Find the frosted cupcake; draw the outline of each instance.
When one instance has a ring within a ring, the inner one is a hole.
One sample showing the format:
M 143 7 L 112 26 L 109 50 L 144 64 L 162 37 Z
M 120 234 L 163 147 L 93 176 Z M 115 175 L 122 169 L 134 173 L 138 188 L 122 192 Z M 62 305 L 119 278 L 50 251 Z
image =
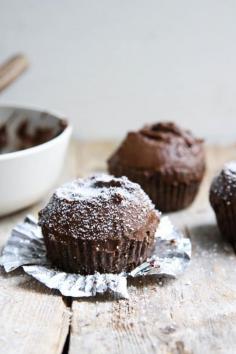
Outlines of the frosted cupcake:
M 144 128 L 136 132 L 130 132 L 117 150 L 108 161 L 108 169 L 110 173 L 118 177 L 123 175 L 128 177 L 132 181 L 140 184 L 141 186 L 151 199 L 161 211 L 166 212 L 179 210 L 187 207 L 192 203 L 196 196 L 205 171 L 205 156 L 203 144 L 203 140 L 194 137 L 189 131 L 181 129 L 173 123 L 170 122 L 166 123 L 158 123 Z
M 144 261 L 152 252 L 154 245 L 154 237 L 160 219 L 159 215 L 151 201 L 138 184 L 130 182 L 126 177 L 118 178 L 107 175 L 99 175 L 73 181 L 57 189 L 44 209 L 39 212 L 39 221 L 45 241 L 48 257 L 54 265 L 67 272 L 84 274 L 105 273 L 118 273 L 131 270 Z

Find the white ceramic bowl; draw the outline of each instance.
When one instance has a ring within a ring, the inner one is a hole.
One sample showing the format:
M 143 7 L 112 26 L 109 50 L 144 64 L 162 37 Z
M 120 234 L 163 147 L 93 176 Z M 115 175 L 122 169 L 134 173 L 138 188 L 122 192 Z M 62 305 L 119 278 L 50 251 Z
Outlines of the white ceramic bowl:
M 31 205 L 41 199 L 44 194 L 54 185 L 61 171 L 71 132 L 71 126 L 68 124 L 66 128 L 57 136 L 46 142 L 39 145 L 18 151 L 5 153 L 0 154 L 0 217 Z M 20 119 L 28 119 L 35 127 L 41 119 L 41 127 L 42 125 L 42 116 L 44 117 L 43 121 L 43 125 L 50 126 L 57 125 L 63 119 L 57 115 L 50 113 L 45 113 L 39 110 L 14 107 L 5 107 L 0 107 L 0 124 L 14 114 L 21 117 Z

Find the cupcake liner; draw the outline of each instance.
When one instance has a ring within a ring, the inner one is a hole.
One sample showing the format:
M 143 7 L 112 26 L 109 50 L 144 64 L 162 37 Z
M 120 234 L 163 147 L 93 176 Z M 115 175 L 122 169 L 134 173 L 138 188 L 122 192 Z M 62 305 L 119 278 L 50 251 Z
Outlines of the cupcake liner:
M 176 177 L 174 184 L 170 177 L 170 176 L 163 175 L 159 172 L 150 173 L 145 171 L 139 171 L 132 169 L 126 168 L 122 168 L 120 165 L 115 167 L 110 167 L 109 172 L 118 177 L 125 175 L 132 181 L 138 183 L 149 196 L 158 209 L 164 212 L 168 212 L 180 210 L 185 208 L 189 206 L 194 200 L 198 192 L 200 185 L 200 181 L 190 181 L 187 183 L 182 182 L 178 182 Z
M 60 235 L 51 237 L 46 230 L 42 230 L 45 237 L 45 243 L 48 257 L 52 262 L 56 266 L 68 272 L 77 272 L 81 274 L 92 274 L 97 271 L 103 273 L 119 273 L 125 270 L 129 271 L 133 269 L 137 266 L 150 255 L 150 245 L 147 237 L 143 241 L 131 240 L 127 238 L 123 238 L 117 241 L 109 240 L 108 239 L 106 247 L 99 247 L 98 242 L 87 240 L 81 240 L 75 239 L 67 240 L 67 242 L 61 242 L 61 238 Z
M 229 242 L 233 245 L 233 246 L 236 251 L 236 217 L 235 219 L 236 211 L 233 203 L 225 201 L 222 201 L 221 205 L 219 205 L 215 208 L 215 212 L 218 226 L 222 235 L 227 238 Z
M 16 225 L 13 229 L 10 237 L 2 252 L 0 259 L 0 263 L 4 268 L 6 272 L 10 272 L 19 267 L 23 267 L 24 272 L 30 275 L 51 289 L 58 289 L 62 295 L 74 297 L 88 297 L 109 292 L 116 298 L 128 298 L 127 277 L 151 276 L 162 277 L 175 278 L 183 272 L 190 262 L 191 256 L 191 243 L 189 239 L 184 237 L 182 233 L 173 226 L 168 217 L 162 217 L 155 235 L 155 248 L 150 258 L 140 265 L 128 273 L 108 274 L 103 274 L 97 273 L 85 276 L 80 274 L 73 274 L 68 272 L 64 272 L 52 265 L 50 261 L 46 258 L 46 249 L 41 230 L 36 221 L 33 217 L 28 216 L 24 221 Z

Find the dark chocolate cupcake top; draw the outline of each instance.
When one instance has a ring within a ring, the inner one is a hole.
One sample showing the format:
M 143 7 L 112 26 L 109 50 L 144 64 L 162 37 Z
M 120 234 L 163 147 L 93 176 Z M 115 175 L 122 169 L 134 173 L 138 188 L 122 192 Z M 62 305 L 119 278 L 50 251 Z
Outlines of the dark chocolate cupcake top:
M 132 238 L 135 232 L 147 222 L 147 218 L 152 213 L 154 218 L 159 219 L 158 212 L 154 210 L 154 206 L 149 198 L 138 184 L 130 182 L 126 177 L 116 178 L 109 175 L 102 174 L 93 176 L 83 179 L 78 179 L 64 185 L 55 191 L 48 204 L 39 214 L 39 224 L 54 232 L 64 235 L 68 234 L 73 237 L 88 240 L 105 240 L 109 238 L 119 238 L 125 236 Z
M 210 200 L 211 204 L 213 207 L 223 201 L 229 204 L 233 201 L 235 201 L 236 199 L 236 161 L 233 161 L 226 163 L 220 173 L 213 179 L 210 190 Z
M 148 126 L 136 132 L 130 132 L 122 143 L 121 145 L 108 162 L 110 164 L 119 164 L 123 166 L 141 170 L 153 171 L 153 170 L 165 173 L 181 172 L 183 174 L 187 173 L 197 177 L 202 178 L 202 174 L 205 168 L 205 160 L 203 144 L 203 140 L 195 138 L 190 131 L 182 129 L 172 122 L 164 122 Z

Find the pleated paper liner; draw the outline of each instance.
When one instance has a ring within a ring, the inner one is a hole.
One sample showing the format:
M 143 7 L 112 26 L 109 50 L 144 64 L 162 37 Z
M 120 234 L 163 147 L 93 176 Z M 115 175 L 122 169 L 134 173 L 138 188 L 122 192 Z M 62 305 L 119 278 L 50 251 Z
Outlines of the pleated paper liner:
M 184 237 L 182 233 L 173 226 L 168 217 L 162 217 L 155 236 L 155 248 L 150 258 L 128 273 L 110 274 L 103 274 L 97 273 L 89 275 L 74 274 L 61 271 L 53 266 L 46 256 L 46 249 L 40 228 L 35 219 L 31 216 L 27 216 L 25 220 L 14 227 L 7 243 L 4 248 L 0 259 L 0 263 L 4 268 L 6 272 L 10 272 L 19 267 L 22 267 L 24 271 L 51 289 L 58 289 L 62 295 L 74 297 L 88 297 L 109 292 L 114 295 L 114 298 L 128 298 L 127 277 L 134 277 L 154 275 L 158 278 L 167 277 L 175 278 L 183 272 L 190 262 L 191 256 L 191 243 L 189 239 Z
M 223 201 L 222 202 L 219 206 L 218 204 L 217 210 L 215 210 L 216 215 L 217 223 L 222 235 L 232 244 L 236 251 L 236 208 L 233 202 L 229 202 Z

